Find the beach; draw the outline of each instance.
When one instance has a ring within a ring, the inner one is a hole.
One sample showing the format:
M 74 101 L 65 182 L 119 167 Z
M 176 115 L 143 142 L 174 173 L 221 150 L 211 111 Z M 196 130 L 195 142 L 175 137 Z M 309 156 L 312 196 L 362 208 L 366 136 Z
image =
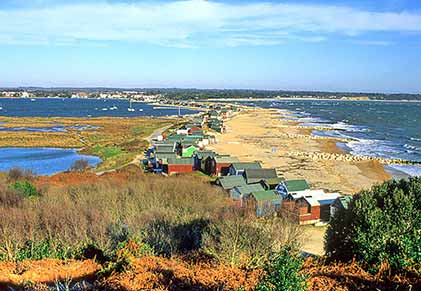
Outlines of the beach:
M 221 154 L 229 154 L 237 157 L 242 161 L 260 161 L 265 168 L 276 168 L 278 173 L 286 179 L 306 179 L 313 189 L 323 189 L 349 195 L 370 187 L 374 184 L 390 179 L 391 175 L 387 172 L 378 160 L 361 160 L 358 156 L 354 158 L 335 145 L 343 140 L 327 137 L 317 137 L 311 135 L 312 129 L 298 126 L 296 122 L 286 119 L 290 116 L 288 112 L 273 109 L 249 108 L 234 116 L 225 122 L 227 132 L 217 136 L 217 144 L 212 144 L 209 148 Z

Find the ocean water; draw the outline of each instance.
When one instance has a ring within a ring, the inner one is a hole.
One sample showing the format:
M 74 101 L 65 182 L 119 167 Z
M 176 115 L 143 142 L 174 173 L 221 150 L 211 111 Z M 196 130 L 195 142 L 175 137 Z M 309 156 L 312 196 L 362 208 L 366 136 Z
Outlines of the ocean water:
M 72 165 L 76 160 L 86 159 L 92 167 L 101 162 L 101 159 L 95 156 L 85 155 L 79 154 L 76 149 L 39 148 L 18 148 L 13 147 L 9 148 L 0 148 L 0 171 L 7 171 L 14 167 L 18 167 L 22 169 L 29 169 L 38 175 L 50 175 L 69 170 Z
M 293 113 L 293 120 L 299 121 L 302 126 L 316 126 L 326 128 L 330 130 L 313 130 L 314 135 L 337 137 L 352 139 L 347 144 L 339 144 L 342 148 L 353 154 L 387 158 L 397 158 L 421 162 L 421 103 L 397 102 L 353 101 L 298 100 L 281 100 L 276 102 L 264 101 L 251 103 L 247 102 L 241 103 L 269 108 L 285 109 Z M 416 176 L 421 175 L 421 166 L 397 166 L 393 165 L 387 168 L 403 172 L 409 175 Z
M 103 116 L 118 117 L 159 116 L 178 115 L 178 108 L 172 107 L 155 106 L 141 102 L 132 102 L 132 107 L 135 111 L 127 111 L 130 105 L 128 100 L 96 99 L 85 99 L 53 98 L 38 98 L 33 101 L 27 98 L 0 98 L 0 116 L 23 117 L 98 117 Z M 182 115 L 198 113 L 198 111 L 181 108 L 180 112 Z

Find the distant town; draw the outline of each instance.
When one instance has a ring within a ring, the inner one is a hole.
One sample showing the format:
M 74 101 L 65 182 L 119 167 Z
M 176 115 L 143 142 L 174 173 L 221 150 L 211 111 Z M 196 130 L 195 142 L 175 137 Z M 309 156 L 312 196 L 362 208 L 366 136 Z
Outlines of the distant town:
M 223 99 L 227 100 L 258 99 L 317 99 L 344 100 L 363 101 L 368 100 L 399 101 L 421 101 L 421 94 L 408 94 L 402 93 L 396 94 L 374 93 L 331 92 L 307 91 L 260 90 L 233 89 L 229 90 L 215 89 L 193 89 L 163 88 L 126 89 L 116 88 L 51 88 L 23 87 L 21 88 L 0 88 L 0 97 L 7 98 L 38 98 L 42 97 L 51 98 L 89 98 L 112 99 L 129 99 L 136 101 L 168 103 L 172 100 L 218 100 Z

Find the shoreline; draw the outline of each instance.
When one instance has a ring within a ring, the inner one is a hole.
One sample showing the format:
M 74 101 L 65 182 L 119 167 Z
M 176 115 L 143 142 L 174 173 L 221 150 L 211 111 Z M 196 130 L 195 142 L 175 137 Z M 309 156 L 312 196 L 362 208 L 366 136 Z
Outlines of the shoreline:
M 391 102 L 400 103 L 398 102 L 407 103 L 421 103 L 421 100 L 411 100 L 405 99 L 401 100 L 391 99 L 393 100 L 370 99 L 367 100 L 363 99 L 345 99 L 323 98 L 307 98 L 299 97 L 295 98 L 287 97 L 281 97 L 277 98 L 250 98 L 252 99 L 246 98 L 231 98 L 217 99 L 213 98 L 202 100 L 208 102 L 233 102 L 238 101 L 242 102 L 247 101 L 253 102 L 254 101 L 268 101 L 272 102 L 277 101 L 307 101 L 305 100 L 312 101 L 328 101 L 359 102 Z
M 358 156 L 352 156 L 336 145 L 340 140 L 328 137 L 324 138 L 318 137 L 311 134 L 312 128 L 301 128 L 294 122 L 287 119 L 288 111 L 284 110 L 279 111 L 275 109 L 249 108 L 226 121 L 227 132 L 217 136 L 217 144 L 212 144 L 209 148 L 219 153 L 234 155 L 245 161 L 260 161 L 265 168 L 273 167 L 287 179 L 306 179 L 313 187 L 340 192 L 344 194 L 354 194 L 377 183 L 391 179 L 392 175 L 386 171 L 382 163 L 375 159 L 359 160 Z

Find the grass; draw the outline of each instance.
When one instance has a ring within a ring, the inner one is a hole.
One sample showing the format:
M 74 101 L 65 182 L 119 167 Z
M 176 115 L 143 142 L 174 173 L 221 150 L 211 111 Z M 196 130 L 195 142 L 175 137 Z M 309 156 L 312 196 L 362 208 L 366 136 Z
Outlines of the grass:
M 219 258 L 223 261 L 231 255 L 233 250 L 241 257 L 246 258 L 253 250 L 261 248 L 261 253 L 270 253 L 274 246 L 284 243 L 296 227 L 279 221 L 275 225 L 271 222 L 263 223 L 236 208 L 221 189 L 210 185 L 208 181 L 201 178 L 187 175 L 182 177 L 164 177 L 144 174 L 137 166 L 132 166 L 101 176 L 85 173 L 64 173 L 49 177 L 37 177 L 31 182 L 38 187 L 40 195 L 28 198 L 10 190 L 8 177 L 0 177 L 0 258 L 7 260 L 40 259 L 45 257 L 60 258 L 73 258 L 87 246 L 93 245 L 107 256 L 112 256 L 117 246 L 128 239 L 135 240 L 150 246 L 155 254 L 167 257 L 198 251 L 206 252 L 218 250 L 220 254 Z M 238 223 L 250 234 L 259 234 L 260 244 L 252 243 L 253 236 L 238 238 L 239 232 L 230 232 L 238 227 Z

